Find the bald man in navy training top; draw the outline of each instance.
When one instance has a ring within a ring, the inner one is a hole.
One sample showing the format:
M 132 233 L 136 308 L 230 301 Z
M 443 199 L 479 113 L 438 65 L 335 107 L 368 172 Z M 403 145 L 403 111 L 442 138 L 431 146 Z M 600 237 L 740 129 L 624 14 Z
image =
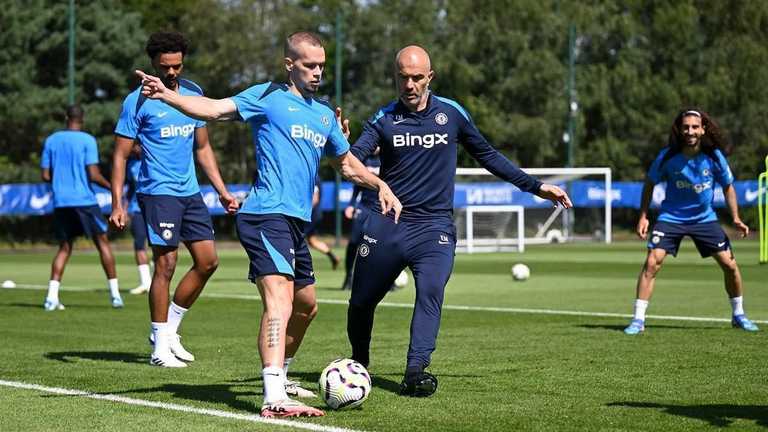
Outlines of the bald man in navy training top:
M 363 160 L 381 146 L 381 177 L 401 201 L 403 207 L 399 224 L 395 224 L 391 215 L 381 215 L 378 210 L 364 213 L 362 242 L 358 248 L 352 278 L 352 291 L 348 312 L 348 336 L 353 349 L 352 358 L 368 367 L 369 351 L 375 309 L 399 274 L 407 265 L 412 271 L 416 286 L 416 300 L 410 330 L 410 338 L 405 375 L 401 384 L 401 394 L 412 396 L 429 396 L 437 390 L 437 378 L 424 370 L 430 363 L 439 328 L 445 287 L 452 272 L 456 241 L 453 213 L 454 180 L 459 142 L 488 171 L 523 190 L 568 208 L 572 206 L 568 195 L 556 186 L 542 183 L 523 172 L 489 144 L 477 129 L 467 111 L 455 101 L 434 95 L 429 90 L 429 84 L 434 76 L 428 53 L 419 46 L 407 46 L 396 55 L 396 78 L 400 98 L 382 108 L 365 124 L 362 134 L 350 149 L 358 159 Z

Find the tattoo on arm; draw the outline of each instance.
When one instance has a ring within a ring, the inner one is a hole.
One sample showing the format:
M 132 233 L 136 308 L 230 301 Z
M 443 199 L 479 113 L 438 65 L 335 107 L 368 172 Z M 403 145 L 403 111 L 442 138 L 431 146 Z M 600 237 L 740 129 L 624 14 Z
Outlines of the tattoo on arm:
M 280 318 L 269 318 L 267 324 L 267 342 L 269 348 L 276 347 L 280 342 L 280 326 L 281 322 Z

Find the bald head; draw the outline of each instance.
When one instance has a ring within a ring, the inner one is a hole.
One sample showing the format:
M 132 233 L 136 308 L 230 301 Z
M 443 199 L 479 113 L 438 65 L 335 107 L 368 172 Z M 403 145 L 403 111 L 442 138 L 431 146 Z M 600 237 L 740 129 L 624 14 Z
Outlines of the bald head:
M 422 47 L 415 45 L 409 45 L 399 51 L 396 56 L 396 67 L 400 68 L 403 65 L 407 65 L 413 67 L 418 67 L 426 69 L 427 71 L 431 71 L 431 63 L 429 55 Z
M 415 45 L 411 45 L 402 49 L 397 53 L 395 61 L 396 71 L 396 80 L 398 87 L 400 101 L 411 111 L 420 111 L 424 109 L 428 103 L 429 93 L 428 86 L 434 75 L 432 70 L 429 56 L 425 49 Z

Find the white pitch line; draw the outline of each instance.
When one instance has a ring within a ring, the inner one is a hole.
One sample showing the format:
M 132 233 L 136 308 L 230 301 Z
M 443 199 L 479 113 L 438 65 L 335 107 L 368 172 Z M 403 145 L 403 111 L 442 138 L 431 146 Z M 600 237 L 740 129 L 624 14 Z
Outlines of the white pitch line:
M 632 318 L 633 314 L 602 312 L 579 311 L 565 310 L 521 308 L 454 305 L 443 305 L 444 310 L 491 312 L 571 316 L 603 317 L 620 318 Z M 729 318 L 678 316 L 656 315 L 646 315 L 651 319 L 678 321 L 701 322 L 730 322 Z M 202 297 L 260 300 L 260 296 L 244 294 L 212 293 L 203 292 Z M 382 302 L 378 306 L 387 307 L 413 309 L 413 304 L 407 303 L 400 303 Z M 348 300 L 328 299 L 317 299 L 319 304 L 333 304 L 344 305 L 348 304 Z M 16 288 L 39 289 L 48 289 L 42 285 L 20 285 Z M 76 291 L 87 291 L 94 290 L 81 287 L 68 287 L 63 290 Z M 751 320 L 759 324 L 768 324 L 768 320 Z
M 305 422 L 266 418 L 253 414 L 242 414 L 221 410 L 201 408 L 178 404 L 145 400 L 125 397 L 111 394 L 102 394 L 78 390 L 54 387 L 50 387 L 34 384 L 12 381 L 0 380 L 0 385 L 4 386 L 70 396 L 76 396 L 99 400 L 104 400 L 124 404 L 169 410 L 215 417 L 225 418 L 267 424 L 283 426 L 291 428 L 322 432 L 362 432 L 355 430 L 314 424 Z

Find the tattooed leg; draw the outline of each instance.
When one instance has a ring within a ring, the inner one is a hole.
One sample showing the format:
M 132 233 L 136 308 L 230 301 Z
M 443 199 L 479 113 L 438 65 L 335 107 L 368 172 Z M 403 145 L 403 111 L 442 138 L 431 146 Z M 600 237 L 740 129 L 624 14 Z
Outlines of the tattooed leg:
M 293 292 L 293 282 L 282 275 L 267 275 L 257 280 L 264 309 L 262 317 L 259 338 L 259 349 L 263 367 L 273 366 L 282 368 L 285 354 L 287 324 L 292 314 Z

